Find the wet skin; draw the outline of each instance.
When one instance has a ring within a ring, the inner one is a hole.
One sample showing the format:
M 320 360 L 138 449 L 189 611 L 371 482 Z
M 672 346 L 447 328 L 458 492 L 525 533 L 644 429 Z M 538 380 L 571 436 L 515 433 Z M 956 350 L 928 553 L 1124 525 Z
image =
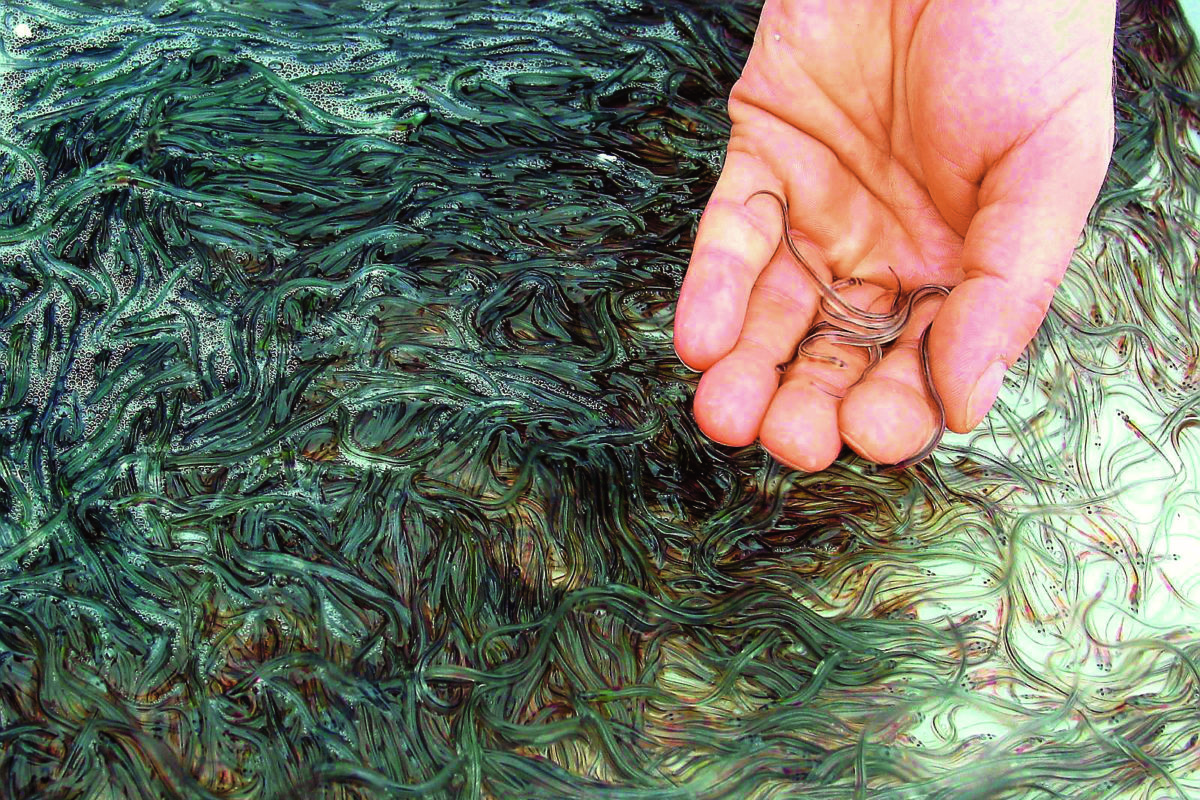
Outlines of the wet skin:
M 765 5 L 752 52 L 730 98 L 731 136 L 724 169 L 702 218 L 676 312 L 675 346 L 684 364 L 703 372 L 693 404 L 697 422 L 710 438 L 730 446 L 759 442 L 780 461 L 811 472 L 829 465 L 845 445 L 880 464 L 905 464 L 925 455 L 944 425 L 960 433 L 974 428 L 992 405 L 1005 370 L 1020 355 L 1044 317 L 1105 174 L 1112 145 L 1112 51 L 1115 10 L 1113 2 L 821 2 L 786 0 Z

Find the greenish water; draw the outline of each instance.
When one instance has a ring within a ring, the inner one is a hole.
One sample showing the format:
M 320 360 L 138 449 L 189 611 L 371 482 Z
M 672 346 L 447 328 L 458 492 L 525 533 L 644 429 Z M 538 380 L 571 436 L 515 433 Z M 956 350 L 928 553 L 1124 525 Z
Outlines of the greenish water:
M 980 431 L 946 439 L 928 463 L 881 476 L 850 455 L 817 476 L 786 471 L 754 447 L 734 451 L 705 441 L 689 416 L 695 378 L 675 360 L 670 341 L 673 305 L 697 219 L 720 168 L 727 125 L 723 101 L 748 50 L 758 9 L 753 3 L 525 2 L 270 2 L 30 3 L 3 6 L 0 84 L 0 798 L 455 798 L 1156 798 L 1197 796 L 1199 532 L 1196 287 L 1200 83 L 1176 12 L 1133 3 L 1123 11 L 1117 62 L 1119 144 L 1107 185 L 1049 318 Z

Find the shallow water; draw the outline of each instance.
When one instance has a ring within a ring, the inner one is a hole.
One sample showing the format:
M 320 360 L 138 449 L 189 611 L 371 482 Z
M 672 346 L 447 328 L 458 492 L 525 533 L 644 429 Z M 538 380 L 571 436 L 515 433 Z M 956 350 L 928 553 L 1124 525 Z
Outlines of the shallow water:
M 979 431 L 946 439 L 930 461 L 896 476 L 847 456 L 821 475 L 790 473 L 753 447 L 734 451 L 704 440 L 688 413 L 695 380 L 670 349 L 671 313 L 697 219 L 719 170 L 727 127 L 723 101 L 747 52 L 758 9 L 751 3 L 525 2 L 183 3 L 166 0 L 97 11 L 89 3 L 37 2 L 8 6 L 0 30 L 0 797 L 801 797 L 824 798 L 1189 797 L 1198 794 L 1197 497 L 1197 118 L 1197 59 L 1180 64 L 1182 28 L 1171 10 L 1129 5 L 1119 33 L 1118 149 L 1104 191 L 1049 318 Z

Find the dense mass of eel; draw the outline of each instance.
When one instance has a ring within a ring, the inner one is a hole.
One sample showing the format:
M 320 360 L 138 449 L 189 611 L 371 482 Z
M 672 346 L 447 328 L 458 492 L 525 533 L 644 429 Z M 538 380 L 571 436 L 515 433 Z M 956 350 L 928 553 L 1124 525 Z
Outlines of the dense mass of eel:
M 1196 796 L 1197 596 L 1186 544 L 1200 522 L 1197 361 L 1198 65 L 1177 9 L 1136 1 L 1123 8 L 1117 57 L 1119 140 L 1108 182 L 1049 318 L 980 431 L 948 439 L 921 465 L 884 475 L 849 456 L 816 476 L 787 471 L 754 447 L 734 451 L 705 441 L 688 414 L 695 381 L 670 348 L 671 313 L 697 218 L 719 170 L 727 124 L 723 101 L 748 51 L 758 10 L 752 3 L 607 0 L 124 3 L 28 0 L 3 7 L 0 91 L 0 796 L 236 798 L 955 798 Z

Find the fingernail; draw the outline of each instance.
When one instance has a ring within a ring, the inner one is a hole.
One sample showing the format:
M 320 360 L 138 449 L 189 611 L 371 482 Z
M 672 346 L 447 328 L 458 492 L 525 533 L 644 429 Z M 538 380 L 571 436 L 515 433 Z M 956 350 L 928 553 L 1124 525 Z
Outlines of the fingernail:
M 968 399 L 967 406 L 967 417 L 972 427 L 978 424 L 989 410 L 995 401 L 1008 368 L 1007 364 L 1002 360 L 997 360 L 990 365 L 978 380 Z

